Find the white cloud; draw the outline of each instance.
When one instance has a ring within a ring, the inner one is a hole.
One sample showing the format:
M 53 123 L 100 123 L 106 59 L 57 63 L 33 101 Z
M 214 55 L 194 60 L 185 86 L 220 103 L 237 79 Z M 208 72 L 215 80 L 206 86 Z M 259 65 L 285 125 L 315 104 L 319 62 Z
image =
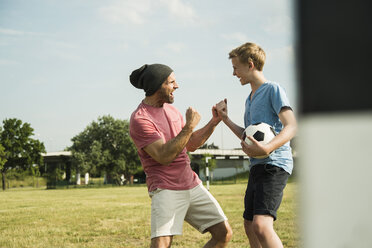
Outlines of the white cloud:
M 117 24 L 135 24 L 137 25 L 146 23 L 151 21 L 150 19 L 154 12 L 158 12 L 167 14 L 178 22 L 189 23 L 195 23 L 197 19 L 194 9 L 189 5 L 185 3 L 180 0 L 127 0 L 117 1 L 117 0 L 110 5 L 100 8 L 99 12 L 104 18 L 112 23 Z
M 46 40 L 45 43 L 48 45 L 52 47 L 56 47 L 66 49 L 75 49 L 80 48 L 77 45 L 69 42 L 61 41 L 50 40 Z
M 0 59 L 0 66 L 7 65 L 16 65 L 19 63 L 17 62 L 12 60 Z
M 166 44 L 166 48 L 172 51 L 177 53 L 182 51 L 186 46 L 184 43 L 179 42 L 177 43 L 178 42 L 174 42 L 172 43 L 168 43 Z
M 77 43 L 73 43 L 68 41 L 58 40 L 49 40 L 49 39 L 43 41 L 43 48 L 46 53 L 48 57 L 54 57 L 66 60 L 80 60 L 83 58 L 78 54 L 81 52 L 81 48 Z
M 40 33 L 30 32 L 19 30 L 10 29 L 0 28 L 0 34 L 13 36 L 17 36 L 32 35 L 44 35 Z
M 180 0 L 161 0 L 162 3 L 165 4 L 168 10 L 170 15 L 178 20 L 180 20 L 184 22 L 190 22 L 192 23 L 196 21 L 196 15 L 194 9 L 189 5 L 185 3 L 184 3 Z
M 246 34 L 238 32 L 234 32 L 236 33 L 224 34 L 222 34 L 222 37 L 227 40 L 229 41 L 233 41 L 239 43 L 244 43 L 248 41 L 248 36 Z
M 67 60 L 73 60 L 71 61 L 81 60 L 82 58 L 78 55 L 76 53 L 68 52 L 60 50 L 53 50 L 55 51 L 50 51 L 49 54 L 51 57 L 54 56 L 55 56 L 62 59 Z
M 286 63 L 290 64 L 294 63 L 295 59 L 295 50 L 293 46 L 291 45 L 287 46 L 285 46 L 272 49 L 268 49 L 270 50 L 266 51 L 267 57 L 267 63 L 271 63 L 273 61 L 281 61 L 281 63 Z
M 271 34 L 285 34 L 283 35 L 289 34 L 292 32 L 293 24 L 293 22 L 289 16 L 276 16 L 268 18 L 264 25 L 264 31 Z
M 121 23 L 138 24 L 143 24 L 146 20 L 146 16 L 150 9 L 150 0 L 128 0 L 124 1 L 116 1 L 112 4 L 108 6 L 100 8 L 100 12 L 104 18 L 111 22 L 115 24 Z
M 129 49 L 130 47 L 128 43 L 122 42 L 124 43 L 120 43 L 117 47 L 120 51 L 121 50 L 125 51 Z

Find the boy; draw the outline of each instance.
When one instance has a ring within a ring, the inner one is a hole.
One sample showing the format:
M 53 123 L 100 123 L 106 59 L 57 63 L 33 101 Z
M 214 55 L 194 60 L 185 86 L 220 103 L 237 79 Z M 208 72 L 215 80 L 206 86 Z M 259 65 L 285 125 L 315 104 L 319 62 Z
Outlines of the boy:
M 256 141 L 253 137 L 247 137 L 254 143 L 250 146 L 242 140 L 241 145 L 243 150 L 250 158 L 250 173 L 249 180 L 245 195 L 244 225 L 246 233 L 252 248 L 263 247 L 283 247 L 282 243 L 275 231 L 273 227 L 273 223 L 276 219 L 276 213 L 282 199 L 283 193 L 287 180 L 293 169 L 293 161 L 289 141 L 294 137 L 297 127 L 296 119 L 285 93 L 281 86 L 276 83 L 267 81 L 263 74 L 263 68 L 266 56 L 262 48 L 253 43 L 246 43 L 231 51 L 229 54 L 233 67 L 233 75 L 239 78 L 242 86 L 251 84 L 251 92 L 246 100 L 245 107 L 244 122 L 245 128 L 241 127 L 228 118 L 227 99 L 219 102 L 216 106 L 219 115 L 225 123 L 239 139 L 242 139 L 244 130 L 248 126 L 255 123 L 264 122 L 272 126 L 278 134 L 274 139 L 266 145 L 262 145 Z M 267 158 L 259 159 L 253 157 L 267 155 Z

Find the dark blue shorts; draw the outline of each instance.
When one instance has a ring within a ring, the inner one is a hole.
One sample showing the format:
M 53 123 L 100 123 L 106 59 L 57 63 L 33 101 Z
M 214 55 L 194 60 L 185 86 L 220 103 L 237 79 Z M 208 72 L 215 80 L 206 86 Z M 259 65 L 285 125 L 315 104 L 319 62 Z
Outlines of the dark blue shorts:
M 276 220 L 277 215 L 277 211 L 281 203 L 283 196 L 283 191 L 285 187 L 290 174 L 283 169 L 279 167 L 267 164 L 260 164 L 252 167 L 250 171 L 249 179 L 248 184 L 245 195 L 244 202 L 245 210 L 243 216 L 246 220 L 252 221 L 254 215 L 270 215 Z

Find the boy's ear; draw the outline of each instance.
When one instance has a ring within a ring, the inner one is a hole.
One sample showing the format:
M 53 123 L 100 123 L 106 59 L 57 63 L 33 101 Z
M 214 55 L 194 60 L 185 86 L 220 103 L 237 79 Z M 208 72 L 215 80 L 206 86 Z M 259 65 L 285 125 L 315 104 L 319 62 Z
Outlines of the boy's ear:
M 253 62 L 252 61 L 248 62 L 249 68 L 249 69 L 253 69 L 255 66 Z

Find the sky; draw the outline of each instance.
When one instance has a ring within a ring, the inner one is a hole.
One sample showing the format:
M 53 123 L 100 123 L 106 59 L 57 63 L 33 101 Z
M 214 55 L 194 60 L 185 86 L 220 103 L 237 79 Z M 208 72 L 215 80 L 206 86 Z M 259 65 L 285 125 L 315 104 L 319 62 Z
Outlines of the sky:
M 71 138 L 77 135 L 100 116 L 109 115 L 117 119 L 129 120 L 130 116 L 144 97 L 144 92 L 133 87 L 129 81 L 130 73 L 144 64 L 162 63 L 171 67 L 174 71 L 179 87 L 175 92 L 174 106 L 184 115 L 188 107 L 193 107 L 201 114 L 201 120 L 197 128 L 201 128 L 210 120 L 212 106 L 227 97 L 229 117 L 236 123 L 243 126 L 244 103 L 250 92 L 250 85 L 242 86 L 237 78 L 232 75 L 232 66 L 227 53 L 246 42 L 258 43 L 266 52 L 264 75 L 268 80 L 277 82 L 284 87 L 296 114 L 296 105 L 295 36 L 295 17 L 292 0 L 236 0 L 232 1 L 200 0 L 44 0 L 0 0 L 0 127 L 5 119 L 16 118 L 31 124 L 35 138 L 43 142 L 48 152 L 61 151 L 72 145 Z M 213 143 L 223 149 L 240 148 L 239 139 L 221 122 L 207 142 Z

